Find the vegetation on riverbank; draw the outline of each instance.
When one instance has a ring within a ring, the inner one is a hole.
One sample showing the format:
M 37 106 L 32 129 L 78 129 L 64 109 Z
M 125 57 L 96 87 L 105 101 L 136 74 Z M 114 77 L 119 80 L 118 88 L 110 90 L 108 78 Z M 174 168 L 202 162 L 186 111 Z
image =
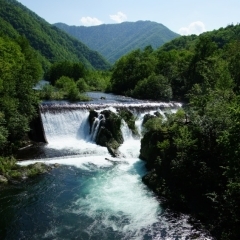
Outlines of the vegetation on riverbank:
M 142 180 L 161 197 L 164 197 L 166 203 L 175 209 L 193 214 L 196 218 L 200 219 L 217 239 L 239 239 L 240 234 L 239 229 L 240 209 L 239 205 L 240 195 L 240 174 L 239 135 L 240 127 L 239 123 L 240 117 L 240 102 L 239 97 L 233 97 L 231 92 L 225 91 L 220 93 L 212 92 L 210 95 L 215 98 L 210 99 L 209 93 L 205 96 L 208 100 L 205 105 L 196 105 L 194 110 L 186 108 L 185 111 L 180 111 L 175 114 L 167 116 L 167 120 L 157 117 L 148 120 L 145 124 L 145 134 L 141 142 L 141 158 L 146 161 L 149 172 Z
M 144 182 L 160 196 L 165 198 L 167 203 L 179 210 L 189 212 L 204 222 L 213 235 L 220 239 L 239 239 L 240 233 L 239 229 L 240 213 L 239 203 L 240 199 L 240 160 L 239 147 L 240 137 L 239 133 L 240 129 L 239 119 L 240 121 L 239 66 L 239 41 L 232 41 L 220 49 L 207 35 L 198 38 L 188 66 L 188 75 L 184 75 L 186 80 L 183 85 L 178 85 L 177 91 L 173 91 L 174 95 L 182 98 L 181 94 L 185 93 L 184 97 L 187 101 L 184 107 L 184 111 L 179 112 L 175 115 L 168 115 L 167 120 L 157 117 L 151 119 L 145 123 L 145 134 L 141 144 L 141 157 L 146 160 L 149 173 L 143 178 Z M 236 30 L 240 29 L 238 25 Z
M 17 164 L 17 160 L 15 158 L 11 157 L 0 157 L 0 185 L 2 184 L 15 183 L 19 183 L 26 180 L 26 179 L 31 178 L 49 171 L 53 168 L 57 166 L 58 165 L 50 166 L 39 162 L 37 163 L 31 164 L 27 166 L 21 166 Z
M 49 84 L 46 84 L 38 93 L 40 99 L 47 100 L 58 100 L 81 101 L 88 101 L 91 99 L 85 95 L 84 96 L 84 92 L 89 91 L 105 91 L 109 85 L 110 81 L 110 71 L 95 71 L 87 69 L 79 62 L 77 63 L 65 61 L 63 62 L 57 62 L 51 65 L 48 71 L 45 72 L 45 79 L 49 81 Z
M 155 51 L 148 48 L 142 51 L 138 50 L 132 52 L 120 59 L 114 66 L 111 81 L 112 92 L 140 98 L 149 98 L 153 100 L 180 100 L 185 102 L 183 110 L 174 115 L 168 115 L 166 120 L 158 116 L 152 117 L 145 123 L 145 133 L 141 143 L 141 158 L 145 160 L 149 173 L 142 180 L 161 197 L 165 199 L 166 203 L 178 210 L 190 213 L 203 222 L 214 236 L 218 239 L 227 240 L 239 239 L 240 208 L 238 203 L 240 202 L 240 156 L 239 151 L 240 133 L 240 76 L 239 72 L 240 62 L 240 41 L 239 37 L 240 25 L 229 25 L 228 27 L 196 36 L 182 37 L 174 40 Z

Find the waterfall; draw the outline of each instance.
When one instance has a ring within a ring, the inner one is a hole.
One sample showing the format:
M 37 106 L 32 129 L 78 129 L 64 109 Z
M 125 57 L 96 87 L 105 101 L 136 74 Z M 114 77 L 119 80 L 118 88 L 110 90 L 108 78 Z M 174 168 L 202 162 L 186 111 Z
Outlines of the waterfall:
M 100 114 L 99 113 L 98 117 L 96 117 L 92 126 L 91 135 L 91 140 L 95 142 L 96 140 L 97 135 L 99 130 L 99 128 L 101 124 L 101 122 L 105 120 L 104 115 Z
M 163 209 L 159 200 L 142 182 L 142 176 L 146 174 L 145 162 L 139 159 L 142 124 L 145 114 L 158 115 L 164 116 L 165 111 L 174 111 L 181 106 L 176 103 L 142 103 L 121 104 L 117 103 L 111 104 L 60 104 L 42 105 L 40 111 L 45 134 L 48 142 L 42 149 L 46 154 L 50 150 L 53 155 L 37 159 L 19 162 L 20 165 L 26 165 L 37 162 L 43 162 L 47 164 L 60 164 L 59 168 L 54 169 L 50 174 L 42 175 L 37 186 L 34 182 L 23 189 L 22 193 L 14 195 L 12 202 L 18 200 L 17 208 L 10 211 L 14 214 L 14 222 L 11 222 L 11 234 L 15 233 L 15 239 L 40 239 L 44 238 L 59 239 L 148 239 L 167 239 L 171 240 L 184 239 L 191 239 L 192 234 L 195 239 L 210 239 L 199 231 L 195 231 L 187 221 L 188 216 L 182 215 L 175 218 L 170 211 L 169 217 Z M 100 129 L 106 127 L 103 122 L 105 117 L 100 113 L 107 109 L 121 116 L 119 109 L 127 108 L 134 116 L 136 128 L 140 136 L 135 136 L 129 128 L 127 121 L 121 120 L 121 131 L 124 141 L 119 147 L 120 157 L 114 159 L 109 153 L 107 147 L 101 147 L 94 142 Z M 90 132 L 89 110 L 96 110 L 92 123 Z M 21 235 L 16 234 L 21 231 Z M 201 237 L 196 238 L 197 234 Z
M 66 104 L 62 104 L 62 109 L 60 105 L 43 105 L 41 108 L 41 116 L 44 129 L 45 135 L 50 146 L 58 147 L 63 148 L 67 146 L 73 148 L 79 148 L 80 144 L 94 144 L 101 125 L 102 121 L 105 121 L 104 115 L 99 112 L 106 109 L 110 110 L 116 114 L 118 114 L 119 109 L 123 109 L 123 104 L 115 104 L 115 106 L 101 105 L 102 106 L 96 105 L 98 116 L 94 119 L 90 132 L 90 126 L 88 120 L 89 114 L 89 110 L 86 105 Z M 165 104 L 165 108 L 163 108 L 164 104 L 162 103 L 157 104 L 147 103 L 145 104 L 125 104 L 125 108 L 132 112 L 135 118 L 135 125 L 140 136 L 142 131 L 142 122 L 145 114 L 149 114 L 153 115 L 160 114 L 165 118 L 164 111 L 177 111 L 175 110 L 181 106 L 178 104 Z M 128 141 L 133 141 L 134 139 L 131 131 L 127 125 L 127 124 L 122 118 L 121 131 L 123 136 L 124 142 Z M 171 109 L 170 107 L 174 107 Z
M 58 112 L 60 113 L 56 112 L 47 111 L 41 114 L 44 129 L 46 137 L 49 143 L 52 143 L 56 141 L 62 141 L 63 139 L 67 140 L 72 139 L 87 139 L 88 134 L 90 129 L 89 130 L 89 126 L 87 122 L 88 112 L 87 110 L 73 110 L 75 111 L 69 110 L 71 111 Z
M 68 155 L 95 156 L 109 155 L 106 148 L 96 145 L 94 141 L 97 131 L 98 125 L 100 122 L 100 120 L 96 120 L 95 124 L 95 128 L 92 135 L 90 133 L 90 127 L 88 121 L 89 111 L 85 109 L 79 109 L 71 110 L 73 109 L 57 112 L 59 111 L 51 111 L 50 109 L 47 111 L 41 112 L 41 116 L 45 133 L 48 143 L 47 148 L 61 150 L 65 150 L 67 156 Z
M 129 128 L 126 122 L 122 119 L 121 130 L 123 136 L 124 142 L 128 140 L 133 138 L 132 136 L 132 132 Z

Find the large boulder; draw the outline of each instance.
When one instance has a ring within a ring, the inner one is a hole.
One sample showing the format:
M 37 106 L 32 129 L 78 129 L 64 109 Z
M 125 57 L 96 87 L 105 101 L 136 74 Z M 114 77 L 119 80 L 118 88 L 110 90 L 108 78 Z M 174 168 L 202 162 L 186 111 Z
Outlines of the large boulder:
M 123 138 L 121 130 L 121 117 L 116 114 L 113 112 L 109 110 L 105 110 L 101 112 L 105 117 L 104 127 L 112 133 L 112 137 L 120 144 L 124 143 L 123 142 Z
M 109 110 L 105 110 L 100 113 L 104 116 L 104 118 L 101 122 L 99 128 L 99 130 L 96 137 L 96 143 L 99 145 L 107 147 L 111 155 L 115 157 L 119 156 L 118 148 L 123 142 L 123 138 L 121 130 L 121 117 Z

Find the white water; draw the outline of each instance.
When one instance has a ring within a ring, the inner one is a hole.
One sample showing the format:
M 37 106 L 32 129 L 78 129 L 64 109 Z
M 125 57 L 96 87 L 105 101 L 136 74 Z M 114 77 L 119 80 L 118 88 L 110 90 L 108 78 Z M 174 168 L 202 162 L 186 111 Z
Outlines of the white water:
M 121 129 L 123 134 L 124 142 L 119 149 L 125 158 L 112 158 L 105 147 L 98 146 L 93 142 L 94 136 L 89 133 L 88 115 L 88 111 L 84 110 L 75 110 L 54 114 L 56 113 L 46 112 L 42 114 L 42 119 L 46 137 L 49 143 L 46 147 L 61 150 L 70 149 L 77 155 L 57 158 L 37 160 L 49 164 L 58 163 L 62 165 L 73 166 L 88 172 L 94 171 L 96 174 L 88 179 L 87 184 L 84 188 L 80 187 L 75 190 L 78 198 L 71 203 L 69 208 L 64 210 L 66 214 L 72 214 L 75 216 L 84 216 L 91 221 L 84 230 L 90 238 L 97 239 L 95 234 L 100 232 L 107 235 L 115 232 L 120 233 L 122 239 L 186 239 L 192 230 L 192 227 L 186 223 L 186 218 L 183 217 L 180 221 L 171 223 L 161 216 L 162 210 L 159 202 L 152 192 L 141 182 L 141 178 L 146 172 L 144 162 L 138 158 L 140 149 L 140 139 L 134 139 L 126 123 L 123 121 Z M 50 231 L 55 238 L 64 226 L 54 226 Z M 136 121 L 137 127 L 141 133 L 141 125 L 144 114 L 139 114 Z M 36 162 L 35 160 L 18 163 L 22 165 L 27 165 Z M 45 232 L 45 236 L 48 236 L 49 232 Z M 96 128 L 99 121 L 96 119 Z M 165 238 L 161 238 L 164 234 Z
M 107 149 L 103 147 L 96 145 L 92 138 L 94 137 L 90 135 L 90 128 L 87 120 L 89 112 L 86 110 L 75 110 L 73 111 L 68 111 L 57 114 L 49 112 L 42 114 L 42 120 L 46 137 L 48 142 L 48 148 L 58 149 L 59 150 L 63 149 L 71 150 L 80 155 L 81 157 L 86 156 L 109 156 Z

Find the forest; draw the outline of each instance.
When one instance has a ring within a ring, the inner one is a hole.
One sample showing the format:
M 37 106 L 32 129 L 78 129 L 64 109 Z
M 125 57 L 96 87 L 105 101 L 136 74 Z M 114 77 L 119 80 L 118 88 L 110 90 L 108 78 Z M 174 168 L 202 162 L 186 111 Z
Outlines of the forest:
M 159 116 L 150 118 L 145 124 L 145 130 L 141 145 L 140 157 L 145 160 L 149 173 L 142 178 L 144 182 L 169 205 L 178 210 L 188 212 L 203 222 L 213 235 L 220 239 L 239 239 L 240 203 L 240 95 L 240 25 L 230 25 L 221 29 L 196 36 L 180 37 L 155 50 L 149 45 L 143 50 L 137 49 L 120 58 L 109 70 L 101 70 L 74 58 L 67 61 L 63 58 L 47 60 L 47 64 L 42 64 L 48 57 L 41 58 L 38 50 L 31 46 L 28 38 L 17 34 L 13 37 L 1 32 L 0 43 L 0 161 L 0 175 L 8 176 L 13 168 L 17 168 L 12 163 L 12 157 L 17 149 L 25 145 L 28 140 L 27 135 L 30 130 L 30 123 L 37 115 L 37 108 L 42 99 L 68 99 L 72 101 L 86 100 L 82 94 L 86 91 L 91 90 L 105 91 L 141 99 L 147 99 L 157 101 L 179 101 L 183 102 L 183 108 L 175 114 L 169 115 L 164 120 Z M 35 92 L 32 87 L 43 77 L 51 83 L 40 92 Z

